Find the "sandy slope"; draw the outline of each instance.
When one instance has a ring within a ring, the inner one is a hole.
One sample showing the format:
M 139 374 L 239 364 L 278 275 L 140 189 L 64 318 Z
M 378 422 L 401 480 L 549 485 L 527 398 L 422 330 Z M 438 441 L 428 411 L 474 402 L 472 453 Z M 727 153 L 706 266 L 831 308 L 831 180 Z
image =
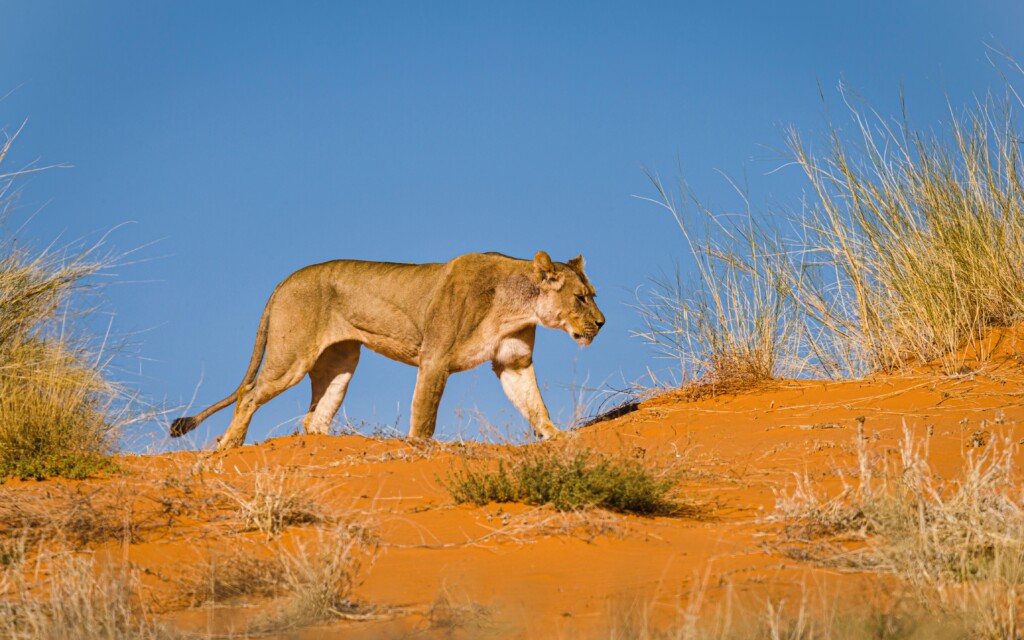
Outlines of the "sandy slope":
M 443 485 L 447 472 L 470 461 L 504 453 L 502 445 L 415 445 L 404 441 L 347 436 L 297 436 L 280 438 L 206 459 L 199 470 L 200 453 L 123 457 L 124 476 L 78 482 L 8 482 L 0 487 L 0 532 L 11 538 L 26 524 L 45 540 L 43 547 L 89 550 L 115 567 L 128 563 L 142 578 L 144 598 L 157 614 L 188 631 L 221 633 L 244 628 L 260 611 L 275 609 L 279 601 L 254 596 L 198 607 L 183 594 L 210 558 L 228 559 L 316 543 L 316 525 L 294 525 L 272 540 L 258 531 L 241 532 L 234 495 L 251 494 L 257 481 L 306 497 L 332 522 L 364 527 L 377 538 L 378 549 L 354 595 L 372 620 L 348 620 L 293 633 L 290 637 L 606 637 L 610 627 L 637 629 L 638 619 L 657 627 L 685 624 L 688 611 L 709 619 L 729 612 L 736 618 L 763 611 L 767 601 L 812 599 L 816 608 L 841 609 L 885 602 L 898 582 L 868 574 L 813 567 L 779 554 L 781 524 L 769 520 L 778 492 L 792 489 L 795 474 L 805 475 L 823 491 L 838 491 L 843 479 L 856 477 L 856 419 L 862 416 L 872 455 L 895 456 L 905 428 L 922 439 L 930 430 L 929 459 L 942 474 L 955 475 L 978 442 L 1000 437 L 1024 438 L 1024 372 L 1013 349 L 969 376 L 950 377 L 927 371 L 908 376 L 839 383 L 784 381 L 754 392 L 690 403 L 671 393 L 646 401 L 634 412 L 581 430 L 565 447 L 590 447 L 683 470 L 680 492 L 694 509 L 682 517 L 639 518 L 604 513 L 566 514 L 522 505 L 454 506 Z M 32 579 L 46 583 L 45 565 Z

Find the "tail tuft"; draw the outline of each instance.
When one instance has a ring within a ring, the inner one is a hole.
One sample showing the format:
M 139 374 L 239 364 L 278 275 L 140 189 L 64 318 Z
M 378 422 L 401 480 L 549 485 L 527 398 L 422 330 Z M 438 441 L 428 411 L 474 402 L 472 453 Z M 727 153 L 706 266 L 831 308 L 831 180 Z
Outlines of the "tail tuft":
M 193 430 L 199 425 L 200 421 L 194 417 L 182 417 L 174 420 L 170 427 L 170 436 L 174 438 L 180 437 Z

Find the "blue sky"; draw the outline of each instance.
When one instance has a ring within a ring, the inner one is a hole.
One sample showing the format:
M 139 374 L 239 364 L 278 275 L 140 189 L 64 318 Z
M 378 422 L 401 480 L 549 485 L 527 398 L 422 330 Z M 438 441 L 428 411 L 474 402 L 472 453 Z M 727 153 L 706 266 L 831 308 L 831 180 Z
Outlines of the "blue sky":
M 16 218 L 34 216 L 23 234 L 37 244 L 97 237 L 121 224 L 107 242 L 122 252 L 158 241 L 135 254 L 147 261 L 119 269 L 104 303 L 117 333 L 133 335 L 134 354 L 121 360 L 123 379 L 157 404 L 207 406 L 235 388 L 246 368 L 260 311 L 276 283 L 301 265 L 337 258 L 425 262 L 491 249 L 526 258 L 542 248 L 561 261 L 582 252 L 608 323 L 592 347 L 580 351 L 568 336 L 544 329 L 538 335 L 537 374 L 556 424 L 572 419 L 572 384 L 616 387 L 670 365 L 629 334 L 641 324 L 630 305 L 648 278 L 685 256 L 682 235 L 663 211 L 634 197 L 652 195 L 643 167 L 672 179 L 680 172 L 703 201 L 721 212 L 742 207 L 719 171 L 748 181 L 754 204 L 797 204 L 804 184 L 794 169 L 778 171 L 783 129 L 791 125 L 812 136 L 824 123 L 819 84 L 832 104 L 841 79 L 884 113 L 897 113 L 901 85 L 916 124 L 932 128 L 948 117 L 947 102 L 958 109 L 999 81 L 985 58 L 987 42 L 1024 57 L 1024 3 L 1009 1 L 601 3 L 102 2 L 26 0 L 1 2 L 0 121 L 9 133 L 28 120 L 5 169 L 33 163 L 71 165 L 25 179 Z M 415 370 L 365 353 L 344 406 L 350 420 L 406 426 Z M 452 377 L 440 411 L 439 436 L 476 433 L 465 412 L 478 408 L 497 427 L 526 431 L 487 366 Z M 309 401 L 306 381 L 256 413 L 249 441 L 290 432 Z M 199 444 L 224 431 L 231 409 L 208 420 L 195 434 Z

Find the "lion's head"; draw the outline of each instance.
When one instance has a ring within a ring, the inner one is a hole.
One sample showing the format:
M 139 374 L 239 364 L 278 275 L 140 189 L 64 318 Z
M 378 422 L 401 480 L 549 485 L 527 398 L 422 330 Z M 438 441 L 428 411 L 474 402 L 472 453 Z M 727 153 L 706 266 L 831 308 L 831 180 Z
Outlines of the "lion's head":
M 564 330 L 578 343 L 583 346 L 589 345 L 605 322 L 605 318 L 595 303 L 595 291 L 583 271 L 584 261 L 580 255 L 564 264 L 554 263 L 546 252 L 539 251 L 534 258 L 534 273 L 540 293 L 537 302 L 537 314 L 541 324 L 545 327 Z

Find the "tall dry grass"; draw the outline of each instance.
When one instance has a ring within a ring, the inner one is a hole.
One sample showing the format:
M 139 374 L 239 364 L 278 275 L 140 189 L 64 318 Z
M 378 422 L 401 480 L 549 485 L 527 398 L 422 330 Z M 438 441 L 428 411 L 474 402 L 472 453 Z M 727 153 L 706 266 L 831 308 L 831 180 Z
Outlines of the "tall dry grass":
M 686 247 L 695 264 L 693 280 L 660 277 L 640 298 L 638 306 L 644 327 L 635 334 L 681 362 L 684 383 L 701 382 L 726 386 L 781 375 L 815 374 L 833 378 L 852 377 L 938 361 L 947 373 L 959 372 L 965 363 L 956 356 L 964 345 L 987 329 L 1024 322 L 1024 162 L 1021 155 L 1021 132 L 1014 112 L 1022 103 L 1007 75 L 1005 95 L 988 94 L 960 113 L 951 107 L 948 122 L 936 131 L 915 128 L 904 106 L 897 118 L 886 117 L 840 88 L 845 115 L 828 115 L 828 127 L 821 136 L 809 138 L 792 128 L 787 134 L 788 163 L 800 168 L 809 185 L 800 205 L 788 214 L 748 211 L 736 216 L 714 215 L 681 188 L 682 199 L 694 203 L 697 216 L 680 207 L 655 176 L 653 201 L 669 210 L 683 232 Z M 1023 69 L 1007 58 L 1015 73 Z
M 647 199 L 669 211 L 682 232 L 695 274 L 691 280 L 683 280 L 678 264 L 674 272 L 653 278 L 636 306 L 644 326 L 633 333 L 654 346 L 659 355 L 679 361 L 683 386 L 696 396 L 733 391 L 751 387 L 777 376 L 789 355 L 783 352 L 790 342 L 788 335 L 793 324 L 787 317 L 790 295 L 787 278 L 782 276 L 779 251 L 774 240 L 750 210 L 739 216 L 717 216 L 689 194 L 683 181 L 679 182 L 680 203 L 655 174 L 648 174 L 658 196 Z
M 830 375 L 848 375 L 940 360 L 951 371 L 962 365 L 951 358 L 968 340 L 978 337 L 984 328 L 1014 325 L 1024 320 L 1024 171 L 1020 150 L 1020 132 L 1014 117 L 1013 102 L 989 95 L 959 116 L 951 110 L 948 125 L 938 133 L 913 128 L 905 112 L 895 122 L 842 94 L 855 133 L 848 135 L 832 123 L 820 153 L 795 130 L 786 139 L 793 158 L 807 176 L 813 198 L 801 221 L 800 260 L 792 263 L 788 274 L 795 293 L 794 299 L 806 324 L 824 330 L 817 350 L 827 356 L 818 360 Z
M 110 466 L 105 456 L 116 447 L 119 428 L 135 418 L 127 391 L 107 375 L 111 352 L 102 339 L 91 336 L 85 325 L 89 310 L 87 293 L 95 276 L 115 264 L 115 256 L 103 252 L 102 244 L 88 245 L 80 243 L 36 249 L 20 243 L 12 236 L 10 218 L 15 201 L 17 182 L 24 172 L 0 173 L 0 481 L 9 475 L 37 478 L 53 475 L 83 477 Z M 0 147 L 0 168 L 15 138 L 9 136 Z

